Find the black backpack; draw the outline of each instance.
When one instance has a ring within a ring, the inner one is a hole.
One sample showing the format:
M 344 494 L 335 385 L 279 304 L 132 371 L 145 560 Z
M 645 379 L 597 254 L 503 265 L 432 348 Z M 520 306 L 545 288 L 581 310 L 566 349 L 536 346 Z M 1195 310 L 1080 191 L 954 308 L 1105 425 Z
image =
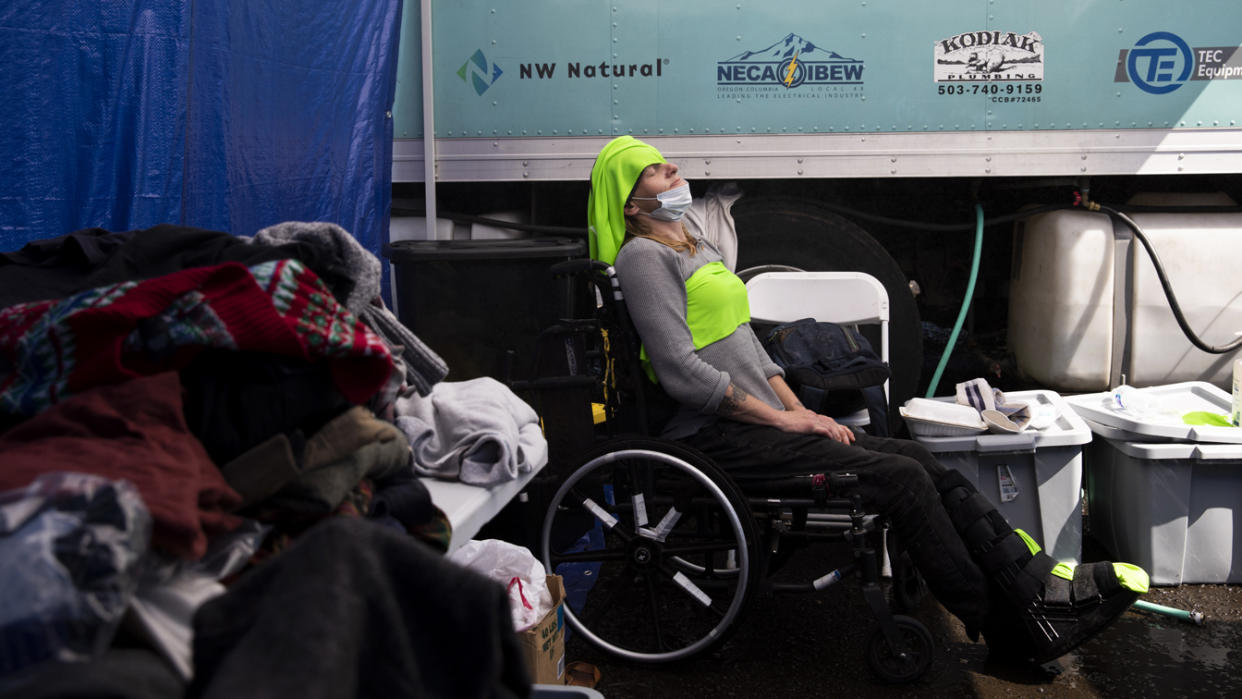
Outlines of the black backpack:
M 787 383 L 807 408 L 835 417 L 847 415 L 865 407 L 870 415 L 869 433 L 887 437 L 887 405 L 882 384 L 890 378 L 890 369 L 874 351 L 869 341 L 854 327 L 806 318 L 773 327 L 766 335 L 763 344 L 772 360 L 785 370 Z

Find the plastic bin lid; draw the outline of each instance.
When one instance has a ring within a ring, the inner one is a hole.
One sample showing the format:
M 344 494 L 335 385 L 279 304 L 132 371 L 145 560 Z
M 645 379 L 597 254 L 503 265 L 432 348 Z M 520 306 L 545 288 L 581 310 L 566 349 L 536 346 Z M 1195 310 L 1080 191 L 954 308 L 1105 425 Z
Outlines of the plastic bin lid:
M 1115 450 L 1133 458 L 1145 460 L 1229 460 L 1233 461 L 1242 460 L 1242 444 L 1202 444 L 1178 442 L 1169 442 L 1133 441 L 1128 438 L 1129 433 L 1121 429 L 1100 424 L 1088 419 L 1085 421 L 1094 434 L 1106 440 Z
M 949 437 L 928 437 L 916 436 L 917 441 L 934 453 L 959 452 L 1032 452 L 1040 448 L 1084 445 L 1091 441 L 1092 432 L 1083 419 L 1071 409 L 1058 393 L 1048 390 L 1030 390 L 1026 391 L 1005 392 L 1006 401 L 1023 401 L 1031 404 L 1033 412 L 1044 406 L 1050 406 L 1055 412 L 1056 416 L 1052 423 L 1043 429 L 1028 428 L 1016 434 L 999 434 L 989 433 L 976 435 Z M 938 397 L 934 400 L 954 402 L 955 397 Z
M 439 260 L 472 261 L 521 258 L 560 258 L 584 256 L 586 252 L 585 240 L 553 237 L 493 240 L 405 240 L 384 244 L 383 249 L 384 256 L 395 263 Z
M 1066 397 L 1065 400 L 1076 413 L 1096 425 L 1114 428 L 1122 433 L 1120 438 L 1131 441 L 1177 441 L 1237 444 L 1242 442 L 1242 428 L 1184 424 L 1182 416 L 1190 412 L 1201 411 L 1226 415 L 1231 411 L 1231 395 L 1211 383 L 1197 381 L 1154 386 L 1136 389 L 1152 407 L 1147 413 L 1115 408 L 1111 391 Z

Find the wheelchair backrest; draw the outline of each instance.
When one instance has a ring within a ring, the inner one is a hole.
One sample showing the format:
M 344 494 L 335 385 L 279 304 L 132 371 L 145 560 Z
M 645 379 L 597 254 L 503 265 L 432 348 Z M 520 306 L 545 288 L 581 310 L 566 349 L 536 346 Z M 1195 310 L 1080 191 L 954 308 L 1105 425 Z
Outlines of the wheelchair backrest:
M 593 377 L 597 383 L 595 398 L 602 406 L 603 415 L 602 430 L 609 435 L 625 433 L 650 435 L 658 434 L 676 406 L 659 387 L 650 381 L 641 366 L 639 358 L 641 342 L 627 312 L 624 297 L 612 266 L 588 258 L 559 263 L 551 268 L 554 275 L 571 278 L 584 287 L 585 295 L 594 298 L 593 310 L 589 318 L 569 320 L 560 327 L 546 330 L 562 340 L 547 342 L 566 352 L 566 359 L 553 361 L 573 375 Z

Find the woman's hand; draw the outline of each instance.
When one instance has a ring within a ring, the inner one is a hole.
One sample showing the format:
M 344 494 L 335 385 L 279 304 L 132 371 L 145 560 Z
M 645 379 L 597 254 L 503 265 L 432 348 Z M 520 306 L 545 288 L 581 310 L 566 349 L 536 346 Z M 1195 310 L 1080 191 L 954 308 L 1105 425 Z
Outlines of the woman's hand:
M 838 423 L 830 417 L 804 408 L 796 408 L 781 412 L 784 418 L 778 428 L 787 432 L 818 434 L 822 435 L 845 444 L 852 444 L 855 440 L 855 434 L 851 429 Z
M 796 398 L 779 377 L 773 377 L 776 382 L 771 382 L 787 408 L 778 410 L 752 397 L 739 387 L 730 384 L 717 410 L 718 414 L 743 422 L 770 425 L 786 432 L 797 433 L 818 434 L 849 445 L 855 441 L 855 435 L 852 430 L 838 423 L 830 417 L 805 408 Z

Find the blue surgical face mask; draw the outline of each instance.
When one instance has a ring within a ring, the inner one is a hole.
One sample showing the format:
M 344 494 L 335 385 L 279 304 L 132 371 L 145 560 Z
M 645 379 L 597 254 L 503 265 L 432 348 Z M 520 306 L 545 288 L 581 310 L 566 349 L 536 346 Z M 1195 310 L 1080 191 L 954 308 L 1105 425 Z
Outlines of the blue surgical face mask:
M 685 184 L 660 193 L 655 197 L 632 197 L 632 199 L 655 200 L 660 201 L 660 206 L 647 214 L 653 218 L 666 221 L 680 221 L 693 203 L 689 185 Z

